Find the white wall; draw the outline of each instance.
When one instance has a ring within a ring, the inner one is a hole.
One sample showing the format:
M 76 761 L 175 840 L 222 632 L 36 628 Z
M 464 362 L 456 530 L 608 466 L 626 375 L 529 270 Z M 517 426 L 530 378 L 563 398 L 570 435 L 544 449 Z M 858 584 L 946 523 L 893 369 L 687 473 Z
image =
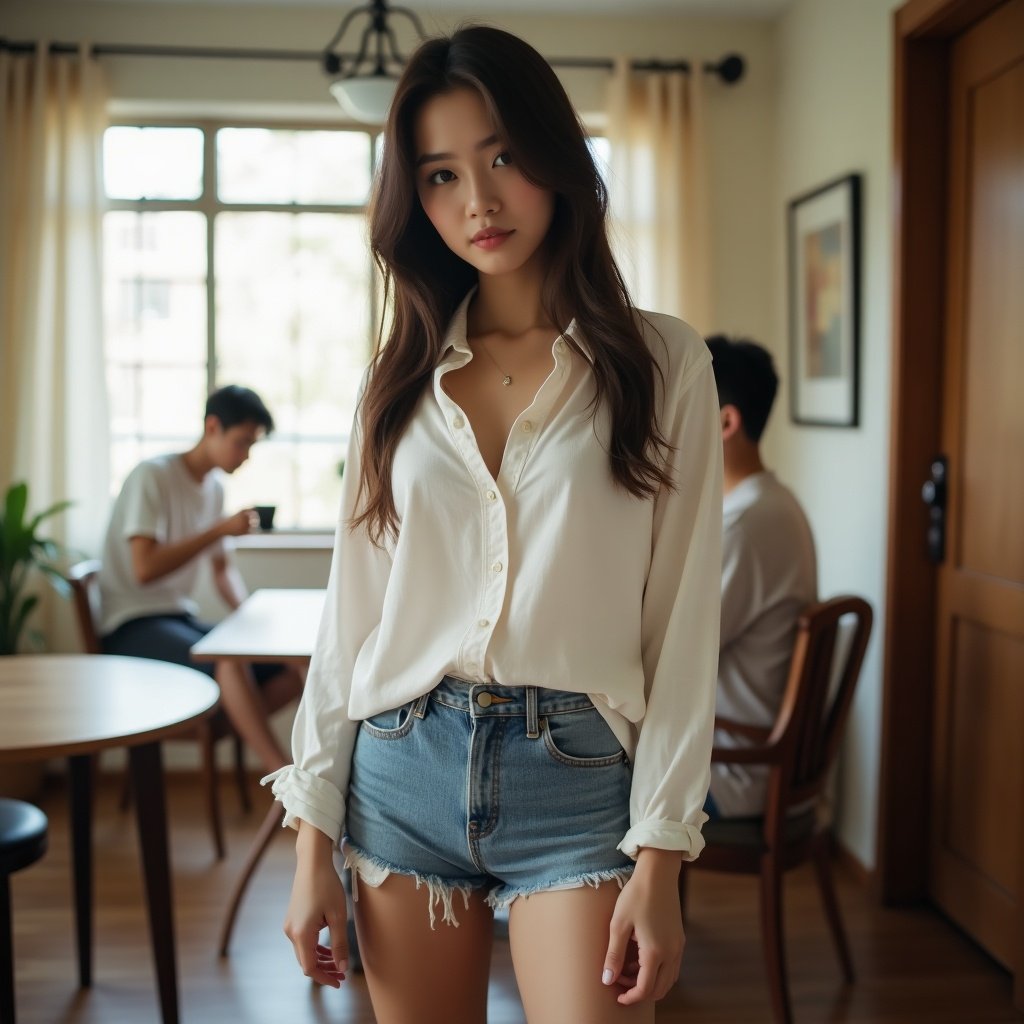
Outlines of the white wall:
M 890 384 L 891 198 L 891 14 L 899 0 L 797 0 L 777 25 L 777 178 L 773 288 L 775 298 L 773 346 L 783 385 L 765 447 L 768 460 L 797 493 L 807 510 L 819 547 L 821 595 L 854 592 L 870 600 L 876 614 L 875 627 L 855 701 L 841 761 L 839 832 L 844 843 L 865 865 L 874 865 L 880 747 L 882 623 L 884 608 Z M 789 422 L 788 361 L 784 212 L 786 201 L 818 185 L 850 172 L 863 173 L 862 229 L 863 233 L 860 428 L 844 429 L 796 426 Z

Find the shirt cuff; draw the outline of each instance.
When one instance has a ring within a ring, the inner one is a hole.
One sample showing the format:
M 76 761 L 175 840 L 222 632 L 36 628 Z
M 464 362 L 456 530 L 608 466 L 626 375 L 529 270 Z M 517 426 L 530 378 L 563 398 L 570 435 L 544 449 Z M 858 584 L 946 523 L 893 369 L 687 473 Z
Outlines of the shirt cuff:
M 683 860 L 690 861 L 697 859 L 705 844 L 700 828 L 708 819 L 708 815 L 701 810 L 698 814 L 701 821 L 696 825 L 672 821 L 652 819 L 640 822 L 630 828 L 616 849 L 635 860 L 641 847 L 645 847 L 682 852 Z
M 312 825 L 329 837 L 336 847 L 340 842 L 344 823 L 345 805 L 341 794 L 332 783 L 292 765 L 281 768 L 259 780 L 261 785 L 272 783 L 272 792 L 275 798 L 281 802 L 285 811 L 282 827 L 298 828 L 300 818 Z

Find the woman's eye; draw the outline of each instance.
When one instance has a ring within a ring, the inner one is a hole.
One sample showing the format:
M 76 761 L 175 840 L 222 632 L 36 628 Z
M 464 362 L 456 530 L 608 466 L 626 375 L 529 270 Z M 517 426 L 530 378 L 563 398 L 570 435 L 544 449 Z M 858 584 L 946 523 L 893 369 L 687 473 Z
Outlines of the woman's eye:
M 438 185 L 452 181 L 455 177 L 454 173 L 446 169 L 441 169 L 432 173 L 428 178 L 428 183 Z
M 496 157 L 493 166 L 508 166 L 512 163 L 512 159 L 510 153 L 506 151 L 503 151 Z

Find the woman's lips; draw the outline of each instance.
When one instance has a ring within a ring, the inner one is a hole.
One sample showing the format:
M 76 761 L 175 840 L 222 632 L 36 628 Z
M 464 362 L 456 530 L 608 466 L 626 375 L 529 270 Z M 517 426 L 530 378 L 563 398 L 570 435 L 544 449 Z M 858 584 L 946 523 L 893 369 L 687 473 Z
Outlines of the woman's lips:
M 493 250 L 501 246 L 511 235 L 514 231 L 508 231 L 488 232 L 480 234 L 472 239 L 472 244 L 482 249 L 489 251 Z

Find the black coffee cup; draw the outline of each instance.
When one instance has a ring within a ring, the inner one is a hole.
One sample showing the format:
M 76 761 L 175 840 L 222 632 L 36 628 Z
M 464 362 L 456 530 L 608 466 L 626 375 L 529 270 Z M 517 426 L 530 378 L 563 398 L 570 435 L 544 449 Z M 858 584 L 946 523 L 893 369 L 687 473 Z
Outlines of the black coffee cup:
M 273 527 L 273 521 L 276 510 L 276 506 L 272 505 L 265 505 L 263 506 L 254 506 L 254 510 L 257 514 L 259 519 L 259 525 L 261 530 L 271 530 Z

